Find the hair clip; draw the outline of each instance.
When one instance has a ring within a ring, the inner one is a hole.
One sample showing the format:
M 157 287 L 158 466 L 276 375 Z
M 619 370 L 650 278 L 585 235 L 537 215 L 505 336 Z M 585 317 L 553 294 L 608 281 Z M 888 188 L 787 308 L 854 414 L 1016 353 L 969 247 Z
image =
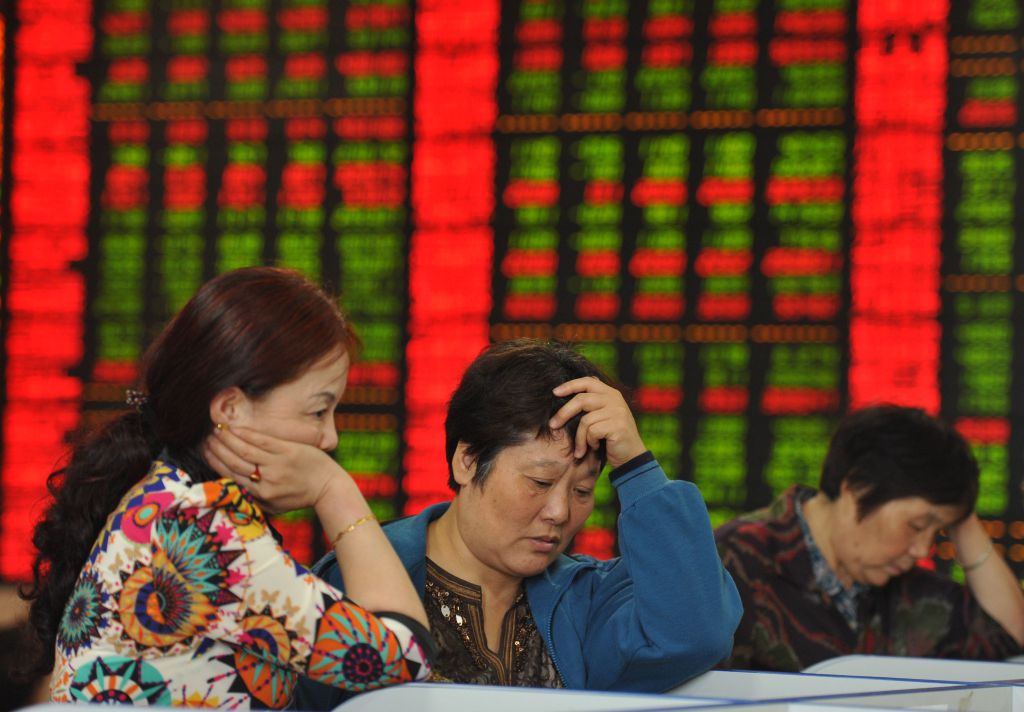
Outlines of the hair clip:
M 143 407 L 147 404 L 149 399 L 148 394 L 142 391 L 131 389 L 126 390 L 126 404 L 134 408 L 137 412 L 141 412 Z

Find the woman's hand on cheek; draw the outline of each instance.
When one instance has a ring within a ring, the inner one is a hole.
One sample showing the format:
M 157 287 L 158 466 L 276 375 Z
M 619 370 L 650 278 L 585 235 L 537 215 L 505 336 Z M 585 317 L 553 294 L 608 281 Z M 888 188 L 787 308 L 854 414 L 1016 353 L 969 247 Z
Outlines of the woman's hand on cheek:
M 206 440 L 204 454 L 209 464 L 218 474 L 230 478 L 251 492 L 270 512 L 283 512 L 315 505 L 333 478 L 339 477 L 350 480 L 346 472 L 325 452 L 312 445 L 276 438 L 248 428 L 238 427 L 219 427 Z

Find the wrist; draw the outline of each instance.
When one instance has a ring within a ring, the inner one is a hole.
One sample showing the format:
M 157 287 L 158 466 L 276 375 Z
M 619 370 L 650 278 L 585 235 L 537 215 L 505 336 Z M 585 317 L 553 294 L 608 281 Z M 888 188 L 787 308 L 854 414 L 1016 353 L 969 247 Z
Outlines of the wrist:
M 611 483 L 615 484 L 621 481 L 623 476 L 636 470 L 647 463 L 655 461 L 653 453 L 649 450 L 644 451 L 613 468 L 609 475 Z
M 956 550 L 956 563 L 960 565 L 964 572 L 970 572 L 981 567 L 991 559 L 995 550 L 995 546 L 985 527 L 976 514 L 972 513 L 949 531 L 949 537 Z
M 608 464 L 616 468 L 628 463 L 648 451 L 642 440 L 637 440 L 627 444 L 621 443 L 617 443 L 614 452 L 608 452 L 607 455 Z
M 336 548 L 341 540 L 347 535 L 353 532 L 362 525 L 378 521 L 373 513 L 371 512 L 356 519 L 342 529 L 332 538 L 331 543 L 332 548 Z
M 963 561 L 959 556 L 959 552 L 958 551 L 957 561 L 965 573 L 967 573 L 979 568 L 987 562 L 991 558 L 994 551 L 994 544 L 990 541 L 986 550 L 978 557 L 975 560 L 968 562 Z
M 338 473 L 330 477 L 325 481 L 316 497 L 312 506 L 318 517 L 323 523 L 325 515 L 333 518 L 337 517 L 347 521 L 361 516 L 370 511 L 369 507 L 352 478 L 342 473 Z

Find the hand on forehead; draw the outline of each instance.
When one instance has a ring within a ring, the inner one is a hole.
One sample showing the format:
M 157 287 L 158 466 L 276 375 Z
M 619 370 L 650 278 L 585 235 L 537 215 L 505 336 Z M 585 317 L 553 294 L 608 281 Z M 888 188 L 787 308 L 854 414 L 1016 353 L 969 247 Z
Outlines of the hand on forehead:
M 554 394 L 561 397 L 571 396 L 569 401 L 558 410 L 548 423 L 552 430 L 560 429 L 573 418 L 581 414 L 574 444 L 574 456 L 578 459 L 584 457 L 589 449 L 597 450 L 604 444 L 609 463 L 615 468 L 646 451 L 631 412 L 622 395 L 618 390 L 596 378 L 588 376 L 563 383 L 553 390 Z

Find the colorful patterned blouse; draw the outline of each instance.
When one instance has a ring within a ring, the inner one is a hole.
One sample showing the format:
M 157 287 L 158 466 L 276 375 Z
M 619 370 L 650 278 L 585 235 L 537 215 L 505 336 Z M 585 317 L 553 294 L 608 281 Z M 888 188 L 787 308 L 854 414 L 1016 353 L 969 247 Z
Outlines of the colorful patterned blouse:
M 932 571 L 917 567 L 879 587 L 869 587 L 856 597 L 856 616 L 852 624 L 838 609 L 832 597 L 820 586 L 796 511 L 796 501 L 806 502 L 816 491 L 799 485 L 789 488 L 769 507 L 747 514 L 716 529 L 715 535 L 722 561 L 737 585 L 745 611 L 735 635 L 733 653 L 720 667 L 790 671 L 799 671 L 819 661 L 842 655 L 857 654 L 999 660 L 1020 653 L 1021 648 L 1004 628 L 983 610 L 969 589 Z
M 243 489 L 226 479 L 197 483 L 184 471 L 158 459 L 147 476 L 125 496 L 100 533 L 69 600 L 57 635 L 55 668 L 51 682 L 51 699 L 61 702 L 106 702 L 235 708 L 285 708 L 300 674 L 339 688 L 359 691 L 427 677 L 431 671 L 419 642 L 429 635 L 416 622 L 395 614 L 374 615 L 355 604 L 293 560 L 277 543 L 261 509 Z

